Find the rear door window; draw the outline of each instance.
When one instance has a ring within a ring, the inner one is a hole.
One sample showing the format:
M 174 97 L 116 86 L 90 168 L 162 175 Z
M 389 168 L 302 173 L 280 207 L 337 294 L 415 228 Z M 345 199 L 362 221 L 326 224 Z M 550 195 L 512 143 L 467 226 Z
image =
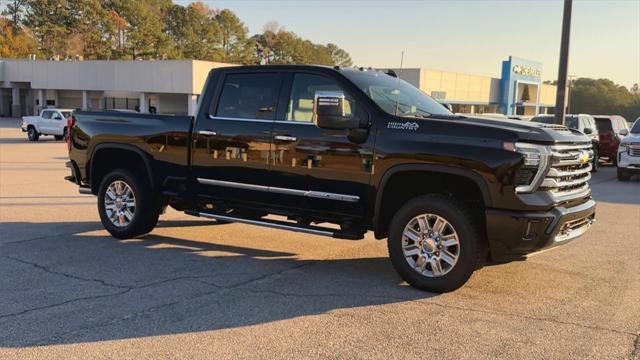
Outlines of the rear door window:
M 216 116 L 221 117 L 239 119 L 257 119 L 274 120 L 276 113 L 276 106 L 281 85 L 282 77 L 280 73 L 244 73 L 240 74 L 228 74 L 225 79 L 218 103 Z

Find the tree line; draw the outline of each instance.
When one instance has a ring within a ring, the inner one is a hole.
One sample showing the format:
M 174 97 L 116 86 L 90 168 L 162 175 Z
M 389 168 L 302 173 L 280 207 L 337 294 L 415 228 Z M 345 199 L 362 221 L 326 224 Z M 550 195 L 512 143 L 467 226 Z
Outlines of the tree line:
M 608 79 L 579 78 L 571 82 L 569 99 L 570 111 L 574 113 L 599 114 L 613 114 L 622 115 L 628 121 L 633 121 L 640 116 L 640 86 L 636 83 L 629 89 L 624 86 L 619 85 Z
M 64 59 L 80 57 L 84 59 L 191 59 L 246 64 L 286 64 L 291 63 L 351 66 L 352 62 L 349 53 L 334 44 L 318 44 L 302 38 L 274 22 L 266 23 L 263 32 L 250 37 L 248 29 L 235 13 L 228 9 L 214 9 L 201 2 L 192 3 L 186 6 L 175 4 L 170 0 L 7 0 L 0 19 L 0 57 L 13 58 L 23 58 L 34 54 L 37 58 L 52 59 Z

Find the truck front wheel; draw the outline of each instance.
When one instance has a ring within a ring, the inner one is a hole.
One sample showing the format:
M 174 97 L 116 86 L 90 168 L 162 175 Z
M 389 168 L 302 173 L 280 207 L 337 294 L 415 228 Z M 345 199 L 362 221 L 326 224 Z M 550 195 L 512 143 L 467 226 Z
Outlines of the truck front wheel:
M 419 289 L 441 293 L 455 290 L 464 284 L 475 270 L 486 259 L 487 253 L 486 243 L 481 235 L 478 219 L 464 205 L 449 197 L 435 194 L 422 196 L 412 199 L 399 209 L 391 221 L 389 232 L 388 247 L 391 262 L 400 276 L 412 286 Z
M 137 237 L 144 235 L 152 230 L 157 223 L 160 212 L 160 208 L 144 176 L 125 169 L 118 169 L 107 174 L 101 183 L 98 194 L 98 209 L 102 224 L 112 236 L 121 239 Z
M 27 130 L 27 134 L 29 142 L 30 141 L 38 141 L 40 135 L 35 128 L 36 127 L 30 126 L 29 126 Z

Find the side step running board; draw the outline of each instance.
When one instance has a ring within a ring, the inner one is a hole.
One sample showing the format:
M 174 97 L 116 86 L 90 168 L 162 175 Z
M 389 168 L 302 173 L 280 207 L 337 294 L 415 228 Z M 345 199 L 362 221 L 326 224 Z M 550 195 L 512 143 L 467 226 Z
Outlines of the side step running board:
M 264 219 L 260 220 L 252 219 L 248 219 L 217 214 L 187 210 L 185 213 L 189 215 L 210 218 L 227 222 L 235 222 L 247 224 L 274 228 L 317 235 L 327 236 L 335 238 L 350 239 L 360 239 L 364 236 L 351 233 L 346 233 L 327 228 L 312 226 L 299 226 L 281 221 L 275 220 L 268 220 Z

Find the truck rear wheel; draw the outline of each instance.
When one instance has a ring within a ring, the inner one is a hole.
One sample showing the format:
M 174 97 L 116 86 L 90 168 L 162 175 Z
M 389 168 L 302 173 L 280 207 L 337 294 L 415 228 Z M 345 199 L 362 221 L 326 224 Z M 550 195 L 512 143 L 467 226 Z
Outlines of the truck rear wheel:
M 400 276 L 412 286 L 419 289 L 441 293 L 457 289 L 467 281 L 476 268 L 480 267 L 487 255 L 487 248 L 478 226 L 478 219 L 462 204 L 446 196 L 437 194 L 422 196 L 412 199 L 399 209 L 391 221 L 389 232 L 388 247 L 391 262 Z
M 144 176 L 125 169 L 117 169 L 106 175 L 100 186 L 98 194 L 98 209 L 102 224 L 112 236 L 121 239 L 137 237 L 144 235 L 151 231 L 157 223 L 160 212 L 160 208 Z
M 30 126 L 29 126 L 27 130 L 27 134 L 29 142 L 30 141 L 38 141 L 40 135 L 35 128 L 36 127 Z

